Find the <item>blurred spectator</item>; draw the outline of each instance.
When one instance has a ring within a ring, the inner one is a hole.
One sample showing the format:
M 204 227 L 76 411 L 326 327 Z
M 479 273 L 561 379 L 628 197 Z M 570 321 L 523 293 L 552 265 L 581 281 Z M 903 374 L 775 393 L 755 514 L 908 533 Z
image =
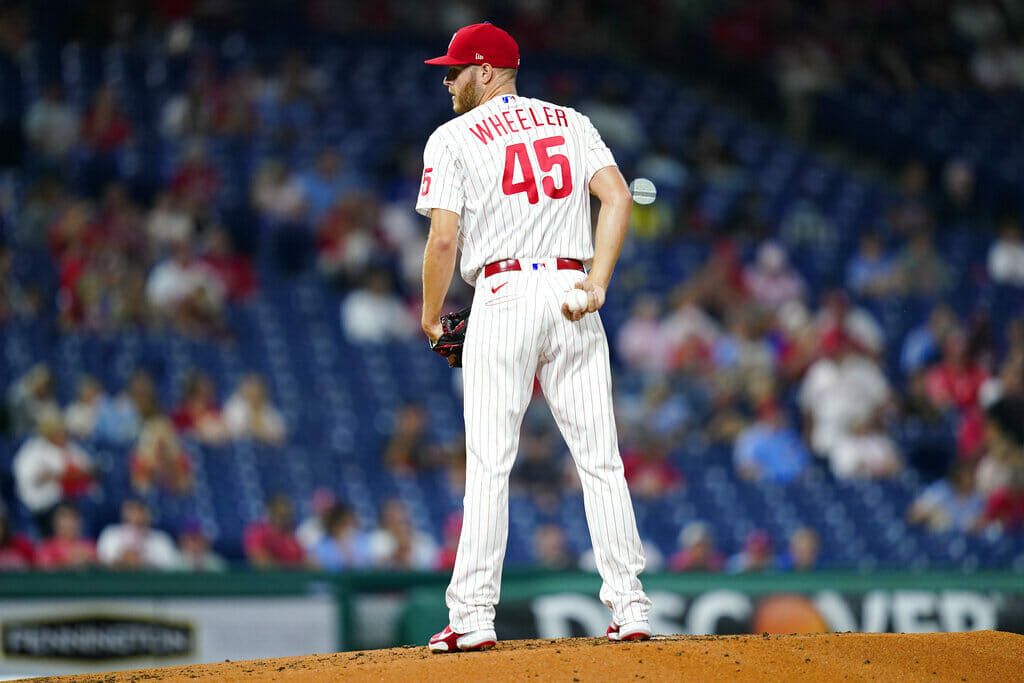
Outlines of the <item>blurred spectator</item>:
M 386 569 L 413 570 L 428 570 L 436 566 L 438 550 L 436 544 L 430 536 L 413 528 L 410 523 L 404 503 L 397 499 L 391 499 L 384 502 L 381 508 L 379 526 L 370 535 L 370 546 L 374 567 Z
M 883 479 L 892 478 L 899 474 L 903 465 L 899 451 L 895 442 L 869 418 L 852 424 L 852 430 L 839 436 L 829 455 L 831 469 L 836 479 Z
M 283 58 L 279 72 L 266 82 L 260 103 L 262 128 L 283 148 L 304 139 L 307 133 L 315 124 L 315 109 L 316 101 L 325 86 L 324 76 L 317 70 L 308 66 L 300 50 L 293 50 Z
M 309 506 L 312 514 L 300 523 L 296 530 L 296 537 L 307 554 L 312 554 L 313 548 L 325 537 L 327 517 L 337 503 L 337 499 L 333 491 L 326 487 L 318 487 L 312 493 Z
M 216 167 L 208 160 L 205 147 L 201 140 L 195 139 L 187 144 L 179 164 L 171 176 L 169 187 L 182 202 L 185 208 L 194 216 L 205 216 L 213 208 L 220 185 L 220 179 Z
M 804 572 L 817 570 L 820 557 L 820 540 L 816 531 L 809 527 L 801 527 L 793 532 L 789 538 L 787 551 L 778 557 L 776 563 L 776 568 L 781 571 Z
M 38 435 L 27 439 L 15 454 L 11 467 L 13 471 L 19 499 L 31 513 L 40 536 L 45 537 L 52 535 L 52 512 L 60 502 L 77 500 L 89 494 L 95 482 L 95 466 L 89 455 L 78 445 L 68 440 L 67 430 L 58 411 L 50 411 L 39 416 Z
M 160 133 L 166 137 L 177 138 L 208 135 L 212 131 L 216 123 L 217 110 L 223 108 L 225 104 L 218 89 L 200 77 L 186 89 L 173 95 L 167 99 L 160 114 Z
M 350 194 L 341 198 L 331 207 L 317 227 L 316 235 L 317 265 L 320 272 L 343 290 L 359 284 L 372 259 L 378 256 L 381 249 L 375 238 L 378 220 L 377 204 L 364 196 Z M 415 240 L 418 244 L 423 239 L 418 235 Z
M 156 265 L 150 274 L 146 284 L 146 297 L 151 307 L 160 319 L 171 322 L 178 332 L 186 336 L 201 337 L 224 334 L 222 312 L 226 296 L 225 287 L 215 273 L 193 254 L 191 244 L 181 241 L 174 246 L 173 256 Z
M 100 382 L 94 377 L 90 375 L 85 375 L 78 380 L 75 400 L 64 409 L 64 421 L 70 435 L 75 438 L 86 439 L 92 436 L 96 428 L 100 406 L 109 399 L 106 395 Z
M 789 301 L 804 299 L 806 286 L 798 272 L 789 265 L 786 252 L 779 244 L 769 241 L 761 244 L 758 249 L 755 262 L 744 269 L 744 283 L 752 298 L 761 305 L 771 310 L 775 310 Z
M 442 545 L 438 553 L 436 571 L 451 571 L 454 567 L 463 524 L 463 515 L 461 511 L 453 511 L 447 516 L 442 526 Z
M 309 210 L 310 218 L 317 224 L 335 204 L 339 198 L 350 192 L 361 189 L 363 181 L 352 171 L 345 172 L 341 155 L 334 147 L 323 147 L 316 156 L 313 168 L 301 174 L 299 178 L 299 186 L 305 203 Z
M 53 535 L 42 542 L 37 549 L 36 562 L 41 569 L 88 569 L 98 564 L 96 545 L 92 540 L 83 536 L 81 515 L 73 505 L 63 502 L 55 508 L 53 515 Z
M 948 334 L 942 344 L 942 361 L 928 371 L 925 377 L 925 387 L 929 399 L 938 410 L 954 409 L 960 411 L 968 410 L 977 404 L 978 396 L 981 387 L 988 377 L 987 371 L 970 355 L 966 336 L 961 331 Z
M 147 505 L 140 499 L 128 498 L 121 504 L 121 523 L 109 525 L 100 533 L 97 543 L 97 554 L 101 563 L 110 568 L 132 570 L 151 569 L 168 570 L 177 568 L 181 562 L 172 537 L 165 532 L 152 527 L 151 513 Z
M 56 82 L 45 86 L 39 99 L 30 106 L 24 117 L 25 136 L 28 142 L 46 161 L 53 165 L 61 165 L 78 140 L 79 134 L 78 113 L 66 102 L 62 83 Z
M 122 392 L 113 398 L 104 396 L 98 407 L 94 435 L 97 440 L 123 445 L 127 445 L 138 438 L 143 422 L 151 417 L 158 415 L 161 411 L 157 401 L 155 385 L 149 373 L 143 370 L 136 370 L 131 376 Z
M 1007 484 L 995 490 L 988 497 L 978 525 L 987 528 L 995 528 L 1004 533 L 1020 533 L 1024 528 L 1024 464 L 1018 463 L 1012 468 Z
M 904 339 L 900 355 L 900 366 L 903 371 L 908 374 L 932 364 L 940 358 L 940 350 L 944 345 L 946 338 L 957 329 L 957 320 L 955 312 L 946 304 L 938 304 L 932 310 L 926 323 L 911 330 Z
M 875 362 L 856 351 L 852 342 L 841 330 L 833 329 L 824 336 L 821 344 L 823 356 L 809 368 L 799 390 L 799 401 L 805 420 L 805 433 L 813 452 L 820 455 L 827 455 L 834 449 L 841 437 L 849 432 L 855 424 L 866 422 L 889 401 L 890 391 L 887 379 Z
M 725 571 L 730 574 L 762 572 L 773 568 L 775 564 L 775 557 L 770 536 L 764 530 L 754 530 L 749 533 L 744 541 L 741 551 L 729 557 L 726 563 Z
M 861 237 L 859 250 L 848 262 L 846 268 L 846 286 L 857 295 L 879 298 L 888 296 L 897 290 L 899 285 L 895 261 L 886 251 L 881 238 L 877 233 L 868 232 Z
M 258 373 L 252 372 L 244 375 L 234 393 L 224 403 L 223 420 L 229 434 L 235 439 L 253 439 L 271 445 L 280 445 L 284 442 L 287 430 L 282 416 L 269 400 L 265 379 Z
M 163 190 L 157 196 L 153 206 L 146 217 L 146 233 L 151 250 L 155 256 L 160 257 L 173 251 L 178 245 L 192 242 L 196 226 L 195 218 L 188 210 L 180 194 L 172 190 Z
M 409 403 L 400 408 L 395 417 L 394 429 L 383 452 L 383 461 L 391 471 L 403 474 L 409 474 L 421 469 L 438 467 L 444 464 L 445 458 L 442 449 L 430 443 L 427 431 L 427 412 L 421 404 Z
M 714 185 L 729 185 L 738 184 L 741 179 L 742 170 L 717 131 L 709 125 L 705 125 L 697 131 L 689 148 L 690 162 L 701 178 Z
M 897 257 L 897 271 L 902 290 L 909 295 L 928 297 L 946 293 L 953 285 L 953 274 L 947 262 L 936 249 L 930 231 L 926 230 L 919 230 L 912 235 Z
M 35 559 L 35 550 L 30 539 L 16 532 L 13 527 L 7 508 L 0 499 L 0 571 L 21 571 L 29 569 L 33 566 Z
M 229 439 L 230 434 L 217 401 L 216 392 L 213 381 L 207 373 L 193 369 L 186 376 L 182 383 L 181 398 L 179 403 L 172 415 L 172 420 L 177 430 L 182 434 L 201 443 L 211 445 L 220 445 Z
M 803 32 L 791 37 L 776 50 L 774 67 L 777 80 L 777 86 L 784 103 L 787 134 L 797 140 L 805 140 L 809 134 L 814 115 L 815 96 L 834 85 L 837 78 L 833 55 L 826 44 L 809 33 Z
M 180 563 L 179 568 L 186 571 L 201 572 L 219 572 L 227 569 L 227 563 L 222 557 L 211 549 L 210 540 L 199 520 L 194 518 L 186 518 L 178 530 L 178 539 Z
M 530 497 L 534 504 L 541 510 L 550 511 L 556 509 L 562 493 L 563 469 L 560 464 L 561 458 L 556 459 L 556 445 L 550 431 L 544 427 L 526 423 L 523 428 L 520 441 L 520 454 L 512 473 L 511 484 L 514 490 L 520 490 Z
M 82 140 L 90 150 L 102 153 L 107 153 L 117 150 L 129 140 L 133 133 L 132 126 L 122 110 L 114 87 L 110 85 L 102 85 L 95 93 L 92 103 L 83 116 L 81 131 Z
M 307 561 L 305 552 L 295 535 L 294 524 L 294 513 L 292 501 L 286 494 L 278 493 L 267 499 L 264 518 L 249 523 L 243 532 L 243 543 L 246 559 L 253 567 L 261 569 L 300 569 L 306 566 Z
M 32 319 L 37 316 L 42 308 L 42 293 L 38 283 L 31 283 L 26 286 L 22 284 L 21 279 L 15 275 L 13 267 L 13 254 L 9 246 L 0 243 L 0 324 L 6 323 L 15 319 Z
M 975 489 L 974 466 L 969 463 L 960 462 L 953 465 L 946 477 L 931 484 L 915 499 L 907 512 L 907 520 L 910 524 L 923 526 L 932 532 L 944 532 L 948 531 L 967 532 L 975 528 L 976 523 L 984 508 L 984 499 Z
M 351 343 L 383 343 L 409 340 L 416 332 L 416 325 L 413 317 L 393 289 L 391 277 L 386 271 L 379 269 L 370 272 L 362 286 L 349 294 L 344 300 L 341 307 L 342 327 Z
M 533 556 L 534 566 L 539 569 L 550 570 L 569 571 L 577 568 L 577 561 L 570 551 L 565 533 L 562 527 L 556 524 L 543 524 L 536 528 L 533 538 Z
M 179 440 L 172 422 L 164 416 L 149 418 L 144 424 L 137 442 L 129 457 L 129 465 L 132 489 L 139 494 L 148 494 L 155 491 L 170 495 L 186 495 L 191 491 L 193 484 L 193 468 L 192 459 Z
M 44 363 L 38 363 L 32 367 L 7 390 L 7 406 L 11 432 L 15 437 L 22 437 L 36 431 L 40 416 L 47 413 L 59 412 L 56 396 L 55 380 L 49 366 Z
M 952 159 L 946 163 L 943 169 L 943 193 L 938 215 L 939 223 L 944 229 L 961 228 L 976 228 L 987 224 L 987 214 L 977 201 L 975 173 L 974 168 L 967 162 L 961 159 Z
M 717 337 L 710 351 L 711 357 L 718 381 L 734 383 L 742 387 L 753 381 L 755 377 L 770 376 L 774 370 L 775 355 L 769 339 L 764 333 L 767 323 L 767 318 L 762 311 L 752 307 L 732 309 L 726 315 L 726 331 Z
M 733 455 L 734 466 L 738 475 L 745 479 L 787 484 L 799 478 L 810 464 L 811 458 L 797 431 L 788 425 L 785 414 L 775 402 L 769 402 L 758 411 L 758 420 L 741 432 L 735 443 Z
M 723 571 L 725 564 L 725 557 L 716 550 L 714 536 L 710 527 L 707 523 L 700 521 L 693 521 L 685 526 L 679 536 L 679 550 L 669 558 L 668 570 L 672 572 L 689 572 L 693 571 L 715 573 Z
M 831 290 L 822 297 L 823 304 L 815 319 L 815 323 L 820 331 L 822 340 L 835 330 L 841 331 L 859 352 L 876 360 L 883 356 L 885 341 L 885 333 L 878 321 L 867 309 L 852 304 L 849 296 L 844 290 Z
M 214 225 L 207 228 L 204 242 L 205 246 L 200 257 L 202 263 L 214 277 L 218 279 L 222 288 L 226 293 L 227 301 L 234 303 L 245 301 L 255 293 L 258 283 L 256 271 L 250 258 L 234 250 L 228 231 L 219 225 Z
M 684 485 L 683 475 L 670 460 L 666 444 L 655 435 L 647 434 L 634 446 L 623 448 L 622 459 L 625 477 L 632 495 L 644 500 L 653 500 L 680 490 Z
M 1008 216 L 1000 224 L 998 239 L 990 247 L 987 260 L 989 277 L 997 283 L 1020 287 L 1024 287 L 1024 237 L 1019 219 L 1015 216 Z
M 600 84 L 595 92 L 596 97 L 579 105 L 580 111 L 587 115 L 608 145 L 623 154 L 630 156 L 636 155 L 646 147 L 647 140 L 644 128 L 637 115 L 628 105 L 628 84 L 611 77 Z
M 301 220 L 305 214 L 307 207 L 299 180 L 282 161 L 268 160 L 262 163 L 251 184 L 252 205 L 264 220 L 289 223 Z
M 815 198 L 809 196 L 802 198 L 791 204 L 789 209 L 782 219 L 779 230 L 779 236 L 781 243 L 791 250 L 806 248 L 822 254 L 835 254 L 840 232 L 832 222 L 823 212 Z
M 659 316 L 659 303 L 653 295 L 642 295 L 635 298 L 630 317 L 620 326 L 616 341 L 616 346 L 619 358 L 630 368 L 654 374 L 663 373 L 668 370 L 672 361 L 673 345 Z
M 359 527 L 358 519 L 353 509 L 347 505 L 339 503 L 333 506 L 326 517 L 326 534 L 314 547 L 311 554 L 313 561 L 322 569 L 328 571 L 338 571 L 364 569 L 371 566 L 372 560 L 369 537 Z
M 18 248 L 39 249 L 45 246 L 49 228 L 58 217 L 65 211 L 70 200 L 63 183 L 58 175 L 43 174 L 27 187 L 22 198 L 21 208 L 9 235 L 12 246 Z

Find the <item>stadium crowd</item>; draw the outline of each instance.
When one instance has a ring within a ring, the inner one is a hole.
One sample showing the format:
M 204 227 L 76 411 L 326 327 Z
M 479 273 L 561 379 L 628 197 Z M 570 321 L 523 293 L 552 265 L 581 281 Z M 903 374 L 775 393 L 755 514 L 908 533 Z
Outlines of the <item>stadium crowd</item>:
M 995 535 L 1024 532 L 1024 318 L 992 324 L 1001 311 L 957 310 L 950 295 L 983 279 L 1024 292 L 1024 246 L 1019 211 L 994 209 L 977 198 L 971 165 L 953 158 L 940 170 L 911 159 L 892 180 L 894 198 L 877 223 L 867 227 L 827 291 L 815 291 L 792 254 L 834 250 L 837 230 L 813 195 L 776 221 L 747 171 L 711 126 L 695 129 L 680 156 L 648 137 L 635 113 L 611 91 L 577 103 L 605 133 L 628 173 L 654 178 L 663 200 L 635 211 L 632 241 L 641 247 L 693 242 L 707 257 L 665 292 L 624 276 L 616 285 L 632 306 L 613 337 L 623 462 L 632 494 L 641 501 L 672 497 L 688 485 L 683 443 L 694 436 L 730 447 L 738 477 L 787 485 L 823 468 L 837 479 L 894 479 L 910 467 L 933 481 L 905 512 L 908 523 L 932 530 Z M 339 300 L 337 323 L 351 343 L 418 339 L 418 266 L 425 236 L 410 207 L 420 173 L 418 148 L 398 141 L 383 168 L 352 168 L 336 146 L 322 145 L 305 165 L 290 163 L 284 149 L 317 141 L 308 133 L 324 115 L 325 75 L 296 49 L 265 70 L 242 67 L 224 72 L 199 52 L 187 58 L 187 83 L 152 116 L 162 141 L 181 152 L 158 174 L 132 174 L 125 160 L 138 133 L 114 83 L 101 84 L 80 111 L 67 99 L 63 82 L 48 83 L 17 117 L 25 191 L 4 205 L 0 259 L 0 324 L 55 325 L 59 333 L 108 338 L 130 329 L 160 332 L 211 345 L 238 344 L 228 312 L 258 300 L 266 268 L 289 274 L 315 271 Z M 18 445 L 12 466 L 15 498 L 0 506 L 0 567 L 220 570 L 226 566 L 199 520 L 186 516 L 173 531 L 154 528 L 148 501 L 153 496 L 188 496 L 193 486 L 192 448 L 251 440 L 275 449 L 287 446 L 292 432 L 261 374 L 247 371 L 229 391 L 199 368 L 185 375 L 165 406 L 146 367 L 134 368 L 116 388 L 90 376 L 60 378 L 39 363 L 7 386 L 3 428 Z M 955 90 L 971 78 L 985 88 L 1019 87 L 1019 41 L 1012 42 L 996 2 L 958 2 L 948 30 L 922 31 L 919 46 L 886 38 L 868 50 L 839 1 L 808 15 L 804 3 L 745 3 L 718 24 L 715 35 L 727 44 L 751 21 L 799 37 L 793 45 L 778 47 L 779 79 L 801 95 L 836 77 L 886 79 L 890 87 L 909 88 L 921 80 Z M 413 525 L 405 502 L 388 498 L 374 520 L 361 516 L 333 490 L 319 488 L 308 502 L 271 494 L 262 516 L 249 519 L 242 541 L 246 562 L 258 568 L 443 569 L 451 565 L 461 520 L 455 514 L 434 537 Z M 820 541 L 814 528 L 802 527 L 782 539 L 754 529 L 736 554 L 722 555 L 710 525 L 696 519 L 680 527 L 678 546 L 663 559 L 652 546 L 648 566 L 673 571 L 804 571 L 817 566 Z M 545 512 L 579 486 L 550 418 L 530 411 L 512 484 Z M 425 409 L 414 402 L 402 408 L 378 464 L 397 477 L 443 469 L 454 495 L 464 483 L 464 451 L 430 439 Z M 77 506 L 102 487 L 89 446 L 106 442 L 129 448 L 132 496 L 120 502 L 120 522 L 87 531 Z M 267 144 L 244 188 L 230 188 L 207 152 L 211 140 L 230 143 L 256 136 Z M 574 555 L 561 526 L 542 523 L 533 534 L 533 562 L 546 568 L 592 567 L 592 557 Z M 990 236 L 987 260 L 963 272 L 937 245 L 936 234 L 966 226 Z M 899 298 L 928 302 L 931 311 L 902 340 L 890 337 L 873 304 Z M 527 44 L 544 46 L 544 11 L 520 10 L 509 28 Z M 708 187 L 736 188 L 743 197 L 725 217 L 713 217 L 700 200 Z M 587 29 L 568 33 L 600 41 L 600 24 L 588 25 L 579 3 L 564 3 L 564 16 Z M 977 47 L 966 62 L 950 56 L 949 32 Z M 0 16 L 5 47 L 17 43 L 18 13 Z M 12 505 L 29 510 L 32 528 L 13 528 Z M 57 382 L 76 382 L 74 398 L 60 405 Z M 16 272 L 13 261 L 34 256 L 45 266 Z M 171 47 L 182 23 L 158 23 Z M 822 42 L 838 34 L 846 41 L 829 57 Z M 767 46 L 728 45 L 750 59 Z M 942 18 L 922 3 L 908 3 L 906 11 Z M 380 3 L 398 14 L 417 3 Z M 232 211 L 224 211 L 228 192 L 241 193 Z

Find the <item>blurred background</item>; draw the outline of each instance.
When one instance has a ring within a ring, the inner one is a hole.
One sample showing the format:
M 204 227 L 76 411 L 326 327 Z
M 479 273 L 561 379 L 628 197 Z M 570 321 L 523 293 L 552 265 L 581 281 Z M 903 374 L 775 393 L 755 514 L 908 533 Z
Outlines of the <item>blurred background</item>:
M 631 231 L 601 316 L 609 333 L 622 453 L 654 586 L 661 586 L 661 632 L 762 632 L 780 612 L 784 630 L 952 630 L 1019 626 L 1024 554 L 1024 4 L 1016 0 L 733 1 L 501 2 L 150 0 L 4 2 L 0 12 L 0 377 L 4 391 L 0 445 L 0 569 L 4 656 L 67 656 L 44 648 L 48 608 L 104 629 L 96 614 L 147 614 L 189 595 L 172 617 L 207 624 L 185 633 L 161 616 L 168 649 L 93 655 L 108 664 L 159 655 L 198 661 L 227 656 L 203 640 L 214 627 L 195 615 L 247 614 L 255 595 L 301 595 L 295 621 L 329 635 L 319 650 L 421 642 L 444 623 L 442 589 L 460 531 L 465 460 L 459 375 L 427 349 L 418 325 L 420 268 L 427 224 L 413 212 L 426 137 L 452 114 L 440 71 L 424 65 L 460 26 L 488 19 L 511 32 L 522 48 L 519 90 L 589 114 L 628 178 L 650 177 L 659 189 L 655 204 L 634 207 Z M 504 637 L 602 633 L 606 622 L 536 596 L 596 588 L 581 493 L 563 442 L 539 393 L 525 421 L 513 486 L 507 564 L 523 588 L 500 613 Z M 711 620 L 690 613 L 692 603 L 729 589 L 749 602 Z M 771 605 L 755 596 L 780 590 L 825 592 Z M 948 596 L 983 588 L 988 612 Z M 469 288 L 456 282 L 447 309 L 468 301 Z

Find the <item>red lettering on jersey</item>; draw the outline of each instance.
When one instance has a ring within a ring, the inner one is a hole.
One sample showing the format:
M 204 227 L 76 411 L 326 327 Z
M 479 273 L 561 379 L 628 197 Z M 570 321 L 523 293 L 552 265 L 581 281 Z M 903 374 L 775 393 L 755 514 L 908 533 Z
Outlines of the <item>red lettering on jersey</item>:
M 545 124 L 537 118 L 535 111 L 532 109 L 530 109 L 530 114 L 534 124 L 537 128 Z
M 553 113 L 549 107 L 545 106 L 543 109 L 545 114 L 546 120 L 548 125 L 556 125 L 556 121 L 553 118 Z
M 508 133 L 508 132 L 504 124 L 499 117 L 493 116 L 495 117 L 488 117 L 488 121 L 489 121 L 497 134 L 504 135 Z
M 567 126 L 567 116 L 564 110 L 560 109 L 556 109 L 556 118 L 560 121 L 559 125 L 563 126 Z
M 476 124 L 476 130 L 472 127 L 469 128 L 470 132 L 474 134 L 484 145 L 488 144 L 488 141 L 495 139 L 489 128 L 486 121 Z
M 505 120 L 508 125 L 510 132 L 519 132 L 519 129 L 514 127 L 514 121 L 510 117 L 511 112 L 505 110 L 502 114 Z
M 527 125 L 527 121 L 522 109 L 516 109 L 515 112 L 521 127 L 524 131 L 532 127 Z

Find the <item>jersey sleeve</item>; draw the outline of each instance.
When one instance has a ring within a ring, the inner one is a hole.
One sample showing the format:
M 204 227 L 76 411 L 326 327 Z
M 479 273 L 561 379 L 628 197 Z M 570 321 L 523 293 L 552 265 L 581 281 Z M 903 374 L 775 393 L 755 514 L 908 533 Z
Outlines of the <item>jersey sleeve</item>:
M 432 208 L 444 209 L 460 214 L 464 204 L 464 199 L 462 165 L 445 140 L 436 131 L 428 140 L 424 152 L 424 168 L 415 211 L 428 217 Z
M 617 165 L 611 151 L 604 142 L 596 128 L 588 117 L 584 116 L 584 127 L 587 147 L 586 162 L 587 183 L 589 183 L 595 173 L 605 167 Z

